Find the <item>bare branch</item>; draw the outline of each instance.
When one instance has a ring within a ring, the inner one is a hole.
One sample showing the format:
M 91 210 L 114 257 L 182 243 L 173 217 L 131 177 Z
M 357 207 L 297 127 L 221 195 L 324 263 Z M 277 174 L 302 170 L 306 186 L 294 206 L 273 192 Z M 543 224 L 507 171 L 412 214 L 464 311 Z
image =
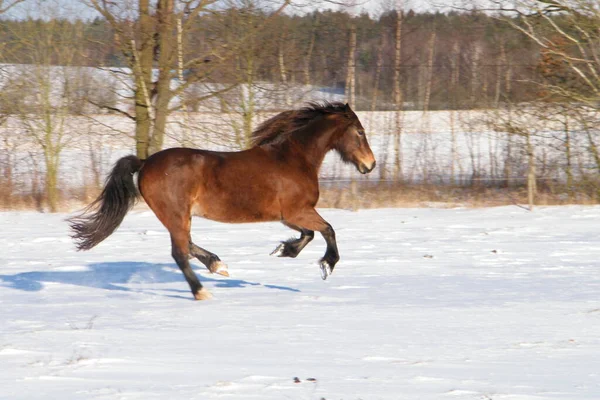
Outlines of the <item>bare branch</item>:
M 26 0 L 13 0 L 11 3 L 10 1 L 6 3 L 5 2 L 4 0 L 0 0 L 0 14 L 2 14 L 6 12 L 16 5 L 25 1 Z

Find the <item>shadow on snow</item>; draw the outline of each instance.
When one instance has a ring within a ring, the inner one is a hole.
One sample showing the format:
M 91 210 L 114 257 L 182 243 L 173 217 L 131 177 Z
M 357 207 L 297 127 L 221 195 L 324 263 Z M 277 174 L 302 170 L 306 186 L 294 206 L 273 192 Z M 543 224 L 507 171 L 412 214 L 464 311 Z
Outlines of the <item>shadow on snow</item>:
M 186 284 L 184 278 L 176 264 L 159 264 L 139 262 L 108 262 L 104 263 L 91 263 L 84 267 L 72 270 L 37 271 L 25 272 L 12 275 L 0 275 L 0 281 L 15 289 L 26 291 L 39 291 L 43 289 L 45 283 L 58 283 L 117 291 L 134 292 L 140 292 L 140 290 L 126 287 L 131 284 L 181 283 L 182 289 Z M 237 279 L 226 278 L 216 279 L 202 275 L 200 279 L 202 283 L 213 282 L 216 288 L 242 288 L 250 286 L 261 286 L 269 289 L 300 292 L 300 290 L 284 286 L 272 285 L 264 285 L 260 283 Z M 173 291 L 173 289 L 162 289 L 158 288 L 152 290 L 162 290 Z M 181 293 L 189 291 L 181 289 Z

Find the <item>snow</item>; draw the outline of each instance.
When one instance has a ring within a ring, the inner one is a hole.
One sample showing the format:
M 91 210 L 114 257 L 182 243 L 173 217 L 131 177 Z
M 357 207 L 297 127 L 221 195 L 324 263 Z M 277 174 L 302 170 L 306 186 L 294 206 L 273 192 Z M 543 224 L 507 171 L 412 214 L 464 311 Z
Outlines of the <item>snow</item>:
M 194 219 L 193 241 L 219 255 L 230 267 L 231 279 L 212 275 L 196 261 L 193 266 L 214 299 L 197 303 L 170 255 L 169 235 L 151 212 L 139 207 L 128 215 L 118 231 L 90 252 L 76 252 L 68 236 L 64 213 L 0 212 L 0 399 L 344 399 L 422 399 L 567 400 L 600 398 L 600 242 L 598 233 L 599 207 L 572 206 L 539 208 L 533 213 L 517 207 L 474 209 L 439 209 L 319 210 L 335 228 L 342 259 L 328 280 L 322 282 L 317 262 L 326 248 L 320 235 L 295 259 L 269 257 L 270 252 L 293 232 L 278 223 L 234 225 Z

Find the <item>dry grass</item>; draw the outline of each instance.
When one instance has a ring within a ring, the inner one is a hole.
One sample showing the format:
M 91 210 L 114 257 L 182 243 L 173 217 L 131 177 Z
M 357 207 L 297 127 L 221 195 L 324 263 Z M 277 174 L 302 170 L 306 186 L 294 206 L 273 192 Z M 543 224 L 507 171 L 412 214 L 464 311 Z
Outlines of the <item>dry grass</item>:
M 15 193 L 11 185 L 9 185 L 5 182 L 0 180 L 0 210 L 39 210 L 39 198 L 31 194 L 21 194 Z
M 527 204 L 527 187 L 516 187 L 506 188 L 479 186 L 449 186 L 377 183 L 371 184 L 353 190 L 349 188 L 322 188 L 319 206 L 324 207 L 351 209 L 373 208 L 450 207 L 488 207 L 519 204 Z M 565 191 L 554 188 L 540 188 L 537 193 L 535 205 L 597 204 L 598 198 L 594 190 L 590 193 L 580 192 L 570 196 Z
M 361 186 L 333 187 L 321 187 L 321 195 L 318 207 L 327 208 L 355 209 L 376 208 L 404 208 L 427 207 L 447 208 L 454 207 L 488 207 L 519 204 L 523 205 L 527 204 L 527 187 L 516 187 L 504 188 L 484 186 L 450 186 L 382 183 L 368 183 Z M 599 195 L 595 185 L 589 185 L 588 189 L 579 187 L 577 192 L 569 195 L 563 186 L 543 186 L 538 189 L 535 205 L 555 205 L 578 204 L 590 205 L 599 203 Z M 12 194 L 0 181 L 0 211 L 15 210 L 35 210 L 43 212 L 48 211 L 44 194 Z M 82 187 L 65 189 L 60 194 L 61 199 L 58 212 L 73 212 L 84 207 L 93 201 L 100 192 L 101 188 L 91 185 Z M 141 201 L 138 206 L 145 207 L 145 203 Z
M 49 208 L 47 205 L 47 198 L 45 192 L 33 193 L 13 192 L 0 181 L 0 211 L 20 211 L 35 210 L 41 212 L 48 212 Z M 74 189 L 70 188 L 59 192 L 58 212 L 70 212 L 80 208 L 92 202 L 99 193 L 101 189 L 91 185 Z

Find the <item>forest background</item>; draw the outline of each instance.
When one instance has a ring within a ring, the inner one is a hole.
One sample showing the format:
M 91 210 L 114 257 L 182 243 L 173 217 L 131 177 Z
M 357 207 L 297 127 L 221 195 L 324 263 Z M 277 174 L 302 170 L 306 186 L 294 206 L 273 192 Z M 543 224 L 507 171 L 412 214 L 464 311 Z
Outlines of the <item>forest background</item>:
M 249 135 L 259 122 L 277 112 L 301 106 L 307 101 L 346 101 L 357 111 L 367 130 L 378 159 L 378 170 L 368 177 L 359 177 L 336 161 L 326 162 L 322 174 L 323 206 L 352 207 L 418 205 L 440 202 L 469 205 L 596 203 L 600 200 L 598 106 L 600 83 L 600 15 L 597 1 L 538 1 L 489 3 L 489 9 L 462 8 L 449 11 L 414 11 L 405 2 L 381 3 L 378 13 L 361 11 L 360 5 L 325 3 L 308 11 L 289 1 L 149 0 L 122 1 L 84 0 L 78 3 L 96 17 L 79 18 L 55 2 L 35 0 L 0 0 L 0 207 L 56 211 L 89 201 L 100 189 L 108 169 L 117 157 L 133 152 L 143 158 L 163 148 L 177 145 L 237 151 L 247 147 Z

